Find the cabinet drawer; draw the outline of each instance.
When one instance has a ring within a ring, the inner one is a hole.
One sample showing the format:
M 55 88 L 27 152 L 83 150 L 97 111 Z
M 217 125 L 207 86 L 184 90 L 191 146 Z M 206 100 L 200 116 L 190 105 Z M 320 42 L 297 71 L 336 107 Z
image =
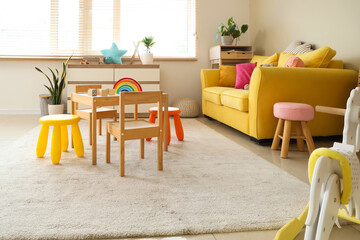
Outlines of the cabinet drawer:
M 67 80 L 70 81 L 114 81 L 113 76 L 114 69 L 104 69 L 92 68 L 94 69 L 87 68 L 73 69 L 75 68 L 70 68 L 68 69 Z
M 114 73 L 115 81 L 117 81 L 122 78 L 126 78 L 127 77 L 132 78 L 140 82 L 145 81 L 150 81 L 155 82 L 153 81 L 159 82 L 160 80 L 160 69 L 115 69 L 115 75 Z
M 221 52 L 221 58 L 224 59 L 248 59 L 252 58 L 252 52 L 250 51 L 229 51 L 225 52 Z

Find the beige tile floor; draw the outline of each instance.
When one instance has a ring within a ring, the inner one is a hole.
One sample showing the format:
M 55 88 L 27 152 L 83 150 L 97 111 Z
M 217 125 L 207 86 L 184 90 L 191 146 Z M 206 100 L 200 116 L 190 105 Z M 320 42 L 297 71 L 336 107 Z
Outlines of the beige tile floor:
M 203 118 L 198 118 L 197 120 L 205 124 L 219 133 L 227 137 L 240 145 L 245 147 L 259 156 L 276 165 L 295 176 L 304 182 L 308 182 L 307 173 L 307 165 L 308 153 L 304 152 L 290 151 L 288 159 L 281 159 L 279 156 L 279 151 L 271 151 L 269 146 L 262 146 L 249 140 L 249 137 L 231 128 L 216 121 Z M 38 121 L 39 116 L 35 115 L 0 115 L 0 146 L 3 147 L 15 140 L 31 129 L 39 124 Z M 255 231 L 253 232 L 219 233 L 210 234 L 164 237 L 142 238 L 142 240 L 226 240 L 269 240 L 273 239 L 277 231 Z M 347 225 L 338 230 L 335 226 L 331 234 L 330 240 L 345 240 L 360 239 L 360 225 Z M 316 147 L 330 147 L 333 142 L 325 139 L 315 139 L 315 143 Z M 303 231 L 297 236 L 296 240 L 303 239 Z M 292 143 L 289 150 L 296 150 L 296 144 Z

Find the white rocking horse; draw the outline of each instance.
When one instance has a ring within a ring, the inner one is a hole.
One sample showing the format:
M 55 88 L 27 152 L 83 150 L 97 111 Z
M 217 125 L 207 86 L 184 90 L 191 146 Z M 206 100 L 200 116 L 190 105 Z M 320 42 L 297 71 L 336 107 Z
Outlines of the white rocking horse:
M 313 151 L 309 159 L 308 169 L 311 186 L 310 191 L 310 200 L 308 205 L 301 215 L 297 218 L 293 219 L 279 230 L 274 240 L 291 240 L 295 238 L 305 224 L 306 226 L 304 240 L 328 240 L 333 226 L 335 223 L 339 228 L 338 217 L 360 224 L 360 164 L 356 152 L 359 152 L 360 144 L 360 88 L 358 87 L 350 92 L 350 96 L 347 101 L 346 110 L 342 109 L 319 106 L 315 107 L 318 112 L 330 113 L 340 115 L 345 115 L 344 122 L 343 139 L 342 143 L 334 143 L 333 148 L 320 148 Z

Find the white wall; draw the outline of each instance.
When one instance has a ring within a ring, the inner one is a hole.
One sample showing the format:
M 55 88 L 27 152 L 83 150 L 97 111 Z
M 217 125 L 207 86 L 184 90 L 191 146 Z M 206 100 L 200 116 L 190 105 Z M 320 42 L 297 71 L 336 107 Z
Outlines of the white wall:
M 300 1 L 296 0 L 250 0 L 250 29 L 251 41 L 255 49 L 255 53 L 259 54 L 270 55 L 276 52 L 282 52 L 292 40 L 300 40 L 315 44 L 316 48 L 327 45 L 337 51 L 335 58 L 343 60 L 346 68 L 354 69 L 358 71 L 360 64 L 360 0 L 304 0 Z
M 160 64 L 161 72 L 161 89 L 169 94 L 170 103 L 178 98 L 186 97 L 195 98 L 200 105 L 201 95 L 200 69 L 205 68 L 209 68 L 208 53 L 208 48 L 219 43 L 214 41 L 218 25 L 222 22 L 226 22 L 229 17 L 233 16 L 236 22 L 241 25 L 249 22 L 249 0 L 198 0 L 197 23 L 198 41 L 197 45 L 198 49 L 198 57 L 197 61 L 167 61 L 155 62 Z M 0 60 L 0 81 L 2 88 L 0 96 L 0 113 L 15 113 L 24 112 L 30 113 L 39 112 L 39 99 L 38 94 L 48 91 L 42 86 L 48 81 L 33 68 L 36 66 L 43 70 L 48 66 L 52 68 L 56 67 L 60 70 L 62 61 L 54 60 Z M 250 34 L 247 33 L 241 36 L 240 44 L 250 44 Z

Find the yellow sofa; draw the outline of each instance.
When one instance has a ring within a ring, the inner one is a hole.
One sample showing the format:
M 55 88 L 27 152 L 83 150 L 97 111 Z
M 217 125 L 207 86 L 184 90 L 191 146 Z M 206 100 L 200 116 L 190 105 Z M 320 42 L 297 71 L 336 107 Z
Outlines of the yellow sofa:
M 276 128 L 277 120 L 273 115 L 273 105 L 277 102 L 296 102 L 309 104 L 313 106 L 319 105 L 342 108 L 345 108 L 347 99 L 351 90 L 356 87 L 358 74 L 356 71 L 343 69 L 342 61 L 338 60 L 332 60 L 329 64 L 327 68 L 295 68 L 273 67 L 256 67 L 251 77 L 249 90 L 245 90 L 219 86 L 219 69 L 201 69 L 202 98 L 202 110 L 204 115 L 217 120 L 238 130 L 257 140 L 272 139 Z M 313 136 L 325 136 L 342 135 L 343 125 L 343 117 L 327 114 L 315 112 L 314 120 L 308 122 Z M 265 57 L 256 56 L 257 60 Z

